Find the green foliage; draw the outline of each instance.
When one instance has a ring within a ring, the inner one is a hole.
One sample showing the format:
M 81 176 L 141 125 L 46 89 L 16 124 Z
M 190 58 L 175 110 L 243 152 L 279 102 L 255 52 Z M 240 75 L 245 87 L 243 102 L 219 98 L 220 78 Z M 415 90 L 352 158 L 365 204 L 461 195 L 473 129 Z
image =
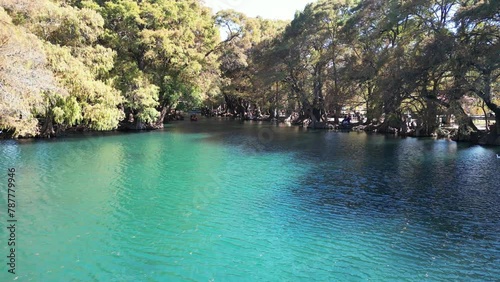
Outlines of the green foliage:
M 275 37 L 279 36 L 289 22 L 267 20 L 260 18 L 250 18 L 238 12 L 231 10 L 217 12 L 216 19 L 216 23 L 220 27 L 227 38 L 220 45 L 219 53 L 220 70 L 223 78 L 221 90 L 229 100 L 237 101 L 240 98 L 255 102 L 267 104 L 268 97 L 267 96 L 274 81 L 268 80 L 272 67 L 265 62 L 275 62 L 276 60 L 270 54 L 270 45 Z
M 215 106 L 225 101 L 234 110 L 254 106 L 268 110 L 280 108 L 306 111 L 314 108 L 337 114 L 344 107 L 352 108 L 364 102 L 369 118 L 388 121 L 409 112 L 425 118 L 426 128 L 433 128 L 436 113 L 463 114 L 463 109 L 459 106 L 464 97 L 476 97 L 500 117 L 498 36 L 499 31 L 498 1 L 433 1 L 429 0 L 391 1 L 374 0 L 369 1 L 320 0 L 308 5 L 290 22 L 251 18 L 232 10 L 221 11 L 214 15 L 197 0 L 120 0 L 114 1 L 92 0 L 0 0 L 0 129 L 7 129 L 17 136 L 50 135 L 67 127 L 76 126 L 97 130 L 112 130 L 131 120 L 155 126 L 161 125 L 166 111 L 180 105 L 187 109 L 205 104 Z
M 55 80 L 53 75 L 46 66 L 46 57 L 42 49 L 43 43 L 35 36 L 31 34 L 24 28 L 14 25 L 12 19 L 1 6 L 0 8 L 0 120 L 0 129 L 6 129 L 12 131 L 14 137 L 25 136 L 34 136 L 38 134 L 38 121 L 35 113 L 43 109 L 44 101 L 44 92 L 52 93 L 60 90 Z
M 92 75 L 99 79 L 105 79 L 109 76 L 109 72 L 115 67 L 114 63 L 116 55 L 116 52 L 109 48 L 106 48 L 100 45 L 94 46 L 88 46 L 77 48 L 72 49 L 72 56 L 76 57 L 80 61 L 90 70 Z
M 159 110 L 169 107 L 174 107 L 182 99 L 187 100 L 196 99 L 216 87 L 212 81 L 217 80 L 219 75 L 212 75 L 218 64 L 210 51 L 216 46 L 218 33 L 214 26 L 208 9 L 202 7 L 198 1 L 146 1 L 138 3 L 134 1 L 123 0 L 114 2 L 107 2 L 101 5 L 100 9 L 105 19 L 106 31 L 104 37 L 107 46 L 117 51 L 117 63 L 113 71 L 117 88 L 121 90 L 124 97 L 129 101 L 126 105 L 127 111 L 133 113 L 142 121 L 152 122 L 154 117 L 159 114 L 154 112 L 154 106 Z M 137 90 L 138 81 L 149 89 Z M 158 102 L 155 106 L 153 101 Z M 134 100 L 130 102 L 132 96 Z
M 67 90 L 70 97 L 75 98 L 66 101 L 77 101 L 80 105 L 83 111 L 83 117 L 82 121 L 92 129 L 99 130 L 109 130 L 117 128 L 119 122 L 124 116 L 122 112 L 118 109 L 118 105 L 123 101 L 119 92 L 102 81 L 96 80 L 92 72 L 83 62 L 72 56 L 70 48 L 57 46 L 47 43 L 45 49 L 48 59 L 49 66 L 55 75 L 57 80 L 63 88 Z
M 151 84 L 148 84 L 147 80 L 138 78 L 134 82 L 135 86 L 133 87 L 136 89 L 132 91 L 126 100 L 126 104 L 129 108 L 134 109 L 138 111 L 137 117 L 140 121 L 148 123 L 154 122 L 159 117 L 159 113 L 156 109 L 158 103 L 159 87 Z
M 1 73 L 0 128 L 16 130 L 16 136 L 27 135 L 53 135 L 52 123 L 60 130 L 72 126 L 84 126 L 94 130 L 111 130 L 117 128 L 126 115 L 133 114 L 138 121 L 152 124 L 161 121 L 160 110 L 174 106 L 180 101 L 199 106 L 206 98 L 217 96 L 220 80 L 217 57 L 213 50 L 218 42 L 219 35 L 209 11 L 196 0 L 182 1 L 167 0 L 153 1 L 98 1 L 86 0 L 58 1 L 2 0 L 0 4 L 3 8 L 0 15 L 8 27 L 2 30 L 1 36 L 2 52 L 12 51 L 18 45 L 21 51 L 10 57 L 2 57 L 1 63 L 7 71 Z M 29 79 L 34 83 L 22 83 Z
M 283 31 L 265 33 L 270 22 L 249 18 L 232 10 L 219 12 L 216 16 L 216 23 L 225 30 L 226 39 L 220 52 L 221 72 L 224 80 L 222 91 L 234 102 L 234 96 L 268 108 L 279 107 L 306 111 L 312 107 L 338 113 L 344 107 L 352 108 L 364 102 L 369 119 L 390 121 L 392 116 L 400 117 L 409 112 L 424 118 L 421 121 L 429 132 L 437 125 L 435 116 L 440 113 L 463 115 L 463 110 L 454 107 L 464 95 L 478 95 L 491 110 L 500 113 L 498 102 L 499 69 L 498 42 L 499 27 L 498 6 L 495 1 L 380 1 L 355 1 L 321 0 L 306 6 Z
M 79 123 L 83 119 L 82 114 L 82 110 L 80 105 L 75 97 L 65 97 L 67 98 L 60 97 L 56 97 L 57 100 L 55 106 L 52 106 L 51 109 L 53 114 L 54 122 L 58 124 L 71 126 Z
M 11 43 L 24 49 L 12 56 L 11 69 L 18 76 L 15 80 L 8 72 L 4 73 L 6 91 L 27 102 L 23 110 L 17 115 L 12 110 L 6 115 L 1 116 L 1 121 L 18 120 L 24 121 L 22 125 L 9 122 L 0 126 L 4 128 L 14 128 L 17 136 L 41 134 L 43 136 L 53 134 L 52 124 L 58 125 L 59 129 L 80 124 L 95 130 L 111 130 L 117 128 L 119 122 L 124 116 L 119 107 L 123 100 L 119 92 L 107 83 L 108 73 L 114 66 L 115 51 L 97 44 L 97 40 L 104 32 L 104 19 L 96 12 L 86 8 L 82 9 L 49 1 L 40 1 L 34 2 L 21 0 L 12 0 L 1 3 L 16 20 L 8 23 L 11 32 L 20 36 L 10 36 L 6 47 Z M 19 86 L 24 80 L 30 80 L 31 89 Z M 10 88 L 17 85 L 17 93 L 12 93 Z M 38 125 L 38 121 L 42 121 L 46 124 Z M 24 129 L 28 123 L 31 129 Z M 24 42 L 28 37 L 32 42 Z M 45 132 L 40 132 L 39 128 L 44 128 Z

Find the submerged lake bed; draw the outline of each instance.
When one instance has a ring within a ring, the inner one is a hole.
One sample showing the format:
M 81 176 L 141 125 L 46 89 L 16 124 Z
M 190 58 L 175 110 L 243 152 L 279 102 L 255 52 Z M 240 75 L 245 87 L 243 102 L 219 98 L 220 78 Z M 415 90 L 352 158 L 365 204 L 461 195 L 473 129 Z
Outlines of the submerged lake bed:
M 494 148 L 467 145 L 444 140 L 406 138 L 358 133 L 314 131 L 274 124 L 213 119 L 171 124 L 161 131 L 132 134 L 115 134 L 41 141 L 0 141 L 0 169 L 5 174 L 0 181 L 7 183 L 7 168 L 16 168 L 17 266 L 15 275 L 2 270 L 1 281 L 187 281 L 389 281 L 495 281 L 500 279 L 500 165 Z M 3 188 L 0 209 L 7 210 L 7 190 Z M 5 227 L 0 233 L 5 242 L 9 235 Z M 9 247 L 6 242 L 0 249 L 8 256 Z

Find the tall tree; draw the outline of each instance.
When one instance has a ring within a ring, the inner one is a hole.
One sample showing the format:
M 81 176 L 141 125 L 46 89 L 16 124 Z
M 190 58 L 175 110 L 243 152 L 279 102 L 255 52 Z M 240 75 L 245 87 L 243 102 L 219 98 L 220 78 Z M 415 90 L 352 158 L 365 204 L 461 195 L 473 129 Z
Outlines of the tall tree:
M 220 27 L 225 38 L 217 47 L 216 51 L 219 56 L 220 66 L 223 82 L 222 91 L 230 113 L 244 117 L 249 108 L 258 104 L 264 106 L 266 98 L 263 97 L 269 88 L 261 84 L 261 80 L 257 78 L 259 66 L 257 61 L 262 52 L 259 48 L 263 46 L 264 42 L 272 39 L 283 29 L 286 22 L 265 20 L 261 18 L 250 18 L 241 13 L 231 10 L 225 10 L 217 13 L 216 18 L 216 24 Z
M 50 91 L 44 91 L 43 100 L 43 109 L 34 108 L 35 115 L 43 121 L 39 134 L 43 136 L 52 136 L 59 130 L 78 124 L 93 130 L 108 130 L 115 129 L 123 115 L 117 106 L 121 101 L 120 93 L 100 78 L 112 66 L 113 52 L 96 43 L 103 30 L 103 18 L 92 10 L 76 8 L 49 1 L 38 1 L 36 4 L 25 0 L 12 0 L 1 3 L 14 19 L 13 24 L 22 26 L 27 33 L 32 33 L 41 39 L 43 52 L 46 58 L 44 67 L 52 72 L 54 78 L 59 87 Z M 43 68 L 39 65 L 34 66 L 38 68 Z
M 106 29 L 105 44 L 118 51 L 118 62 L 114 70 L 118 87 L 122 92 L 126 100 L 125 104 L 127 116 L 131 115 L 140 122 L 149 123 L 161 128 L 166 114 L 181 101 L 199 103 L 204 97 L 215 86 L 213 82 L 218 77 L 212 73 L 216 63 L 214 55 L 208 53 L 217 43 L 218 33 L 214 26 L 208 9 L 204 7 L 197 0 L 183 1 L 174 1 L 170 0 L 137 2 L 130 0 L 123 0 L 114 2 L 106 2 L 102 5 L 101 9 L 106 21 Z
M 46 66 L 47 58 L 43 51 L 43 43 L 34 35 L 29 33 L 24 29 L 15 25 L 10 17 L 2 7 L 0 7 L 0 112 L 0 129 L 8 131 L 13 137 L 26 136 L 36 136 L 39 132 L 38 125 L 38 121 L 36 117 L 36 111 L 41 112 L 44 108 L 44 97 L 50 97 L 53 93 L 61 90 L 58 86 L 52 73 Z
M 320 1 L 316 3 L 307 5 L 303 12 L 297 14 L 295 18 L 284 32 L 282 42 L 277 48 L 286 67 L 286 81 L 298 99 L 305 114 L 304 118 L 310 118 L 314 121 L 321 120 L 326 109 L 325 100 L 329 103 L 328 108 L 342 109 L 342 103 L 346 101 L 351 94 L 347 80 L 341 80 L 342 73 L 346 64 L 346 60 L 350 51 L 347 47 L 344 36 L 341 32 L 349 15 L 350 1 Z
M 500 58 L 498 54 L 500 49 L 500 3 L 497 1 L 469 1 L 463 0 L 461 5 L 454 19 L 456 24 L 458 45 L 455 52 L 456 60 L 455 77 L 456 81 L 455 86 L 456 92 L 463 94 L 473 93 L 483 100 L 486 105 L 496 116 L 496 126 L 493 133 L 500 134 L 500 98 L 499 94 L 500 86 L 499 80 L 500 74 Z

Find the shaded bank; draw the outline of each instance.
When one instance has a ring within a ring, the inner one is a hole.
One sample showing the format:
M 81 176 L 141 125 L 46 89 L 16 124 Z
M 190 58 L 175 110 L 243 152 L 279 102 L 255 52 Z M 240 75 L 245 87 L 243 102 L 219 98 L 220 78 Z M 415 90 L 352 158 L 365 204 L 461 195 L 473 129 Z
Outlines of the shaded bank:
M 403 133 L 394 128 L 388 128 L 386 131 L 378 130 L 378 127 L 371 125 L 365 126 L 359 123 L 354 123 L 350 125 L 345 125 L 328 122 L 312 122 L 290 123 L 281 119 L 273 119 L 265 118 L 260 120 L 253 120 L 269 124 L 288 124 L 300 128 L 306 128 L 310 130 L 330 130 L 342 132 L 359 131 L 384 135 L 390 135 L 403 137 L 420 138 L 424 138 L 433 137 L 439 139 L 445 139 L 452 140 L 457 142 L 475 144 L 486 146 L 500 146 L 500 137 L 495 130 L 488 132 L 471 130 L 463 127 L 455 129 L 438 128 L 433 135 L 419 135 L 417 131 L 413 130 Z M 53 135 L 46 137 L 26 137 L 18 139 L 27 139 L 62 138 L 81 135 L 115 133 L 139 133 L 159 130 L 164 128 L 164 126 L 148 126 L 130 122 L 129 126 L 121 126 L 119 129 L 111 131 L 94 131 L 84 127 L 72 127 Z M 184 119 L 180 114 L 172 117 L 171 121 L 165 124 L 166 126 L 178 123 L 190 123 L 189 119 Z M 12 138 L 13 131 L 0 131 L 0 139 L 8 139 Z M 245 119 L 217 117 L 205 118 L 208 119 L 220 119 L 247 121 L 253 121 L 249 119 Z M 220 124 L 222 130 L 228 125 Z

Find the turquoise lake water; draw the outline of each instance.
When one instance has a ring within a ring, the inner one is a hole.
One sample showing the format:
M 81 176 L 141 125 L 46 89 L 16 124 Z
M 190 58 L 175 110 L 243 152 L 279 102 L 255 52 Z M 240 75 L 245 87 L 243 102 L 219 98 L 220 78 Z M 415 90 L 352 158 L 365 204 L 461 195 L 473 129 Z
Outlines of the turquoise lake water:
M 495 158 L 500 148 L 487 148 L 443 140 L 400 138 L 366 134 L 313 131 L 264 123 L 215 120 L 172 124 L 162 131 L 134 134 L 107 134 L 43 141 L 0 141 L 0 227 L 1 281 L 349 281 L 500 281 L 500 159 Z M 7 170 L 10 166 L 16 169 L 16 275 L 8 273 L 6 263 L 9 255 L 7 221 Z

